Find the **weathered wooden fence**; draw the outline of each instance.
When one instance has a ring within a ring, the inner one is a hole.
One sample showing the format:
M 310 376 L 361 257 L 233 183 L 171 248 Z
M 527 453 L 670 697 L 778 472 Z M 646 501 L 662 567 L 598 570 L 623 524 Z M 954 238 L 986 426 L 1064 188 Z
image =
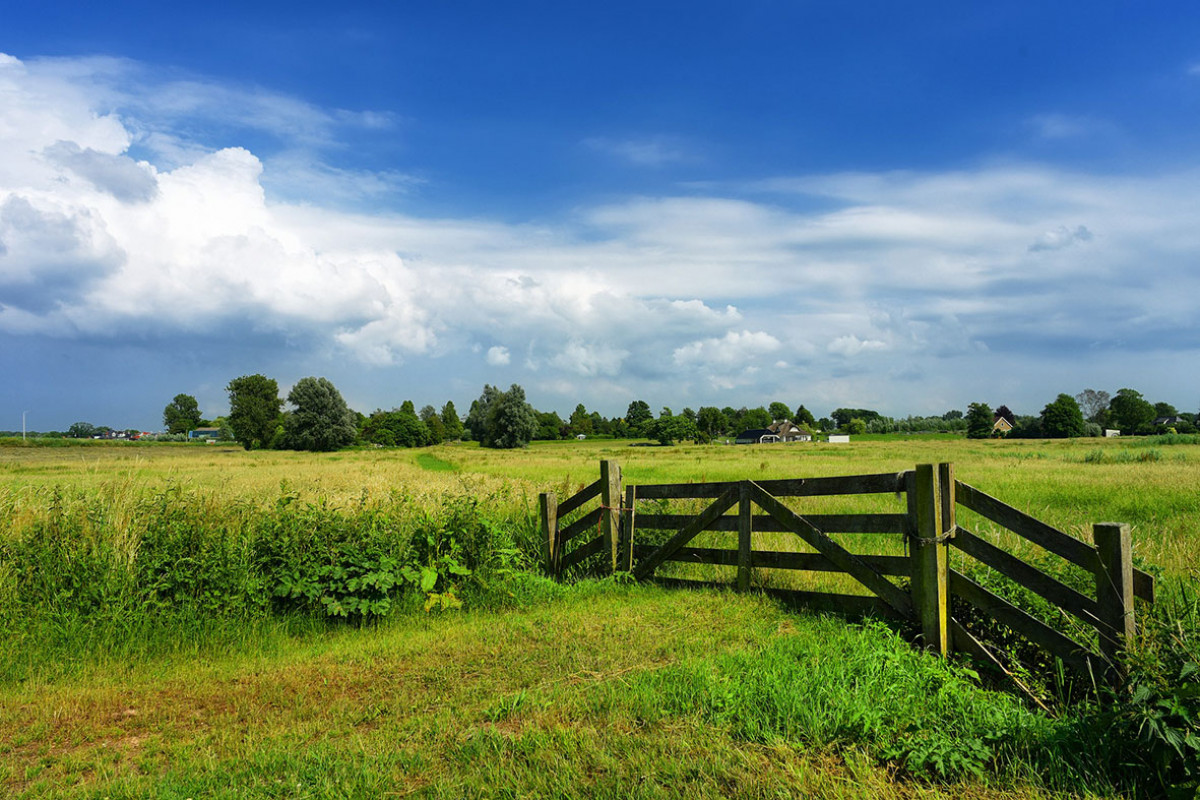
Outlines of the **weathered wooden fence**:
M 596 556 L 602 572 L 625 571 L 642 580 L 653 579 L 676 585 L 725 585 L 701 581 L 658 578 L 656 571 L 667 562 L 736 566 L 736 589 L 747 591 L 754 568 L 846 573 L 871 594 L 848 594 L 776 589 L 761 589 L 790 603 L 856 615 L 876 614 L 908 621 L 919 628 L 923 646 L 944 655 L 955 649 L 985 660 L 997 661 L 987 643 L 979 640 L 952 613 L 954 598 L 1021 635 L 1085 677 L 1120 678 L 1118 652 L 1135 630 L 1134 597 L 1153 602 L 1154 578 L 1132 565 L 1128 525 L 1110 523 L 1093 526 L 1094 544 L 1085 543 L 957 480 L 951 464 L 924 465 L 899 473 L 801 479 L 623 486 L 616 461 L 601 461 L 601 479 L 559 504 L 553 492 L 540 495 L 542 529 L 548 544 L 547 571 L 560 580 L 566 571 Z M 1094 575 L 1095 597 L 1088 596 L 957 524 L 959 505 Z M 981 563 L 1097 630 L 1098 653 L 968 577 L 972 567 L 951 568 L 951 552 Z M 894 513 L 800 514 L 780 499 L 807 497 L 895 494 L 899 508 Z M 853 553 L 829 535 L 842 533 L 891 535 L 905 540 L 907 555 L 861 555 Z M 812 552 L 785 552 L 754 549 L 753 532 L 792 532 L 812 548 Z M 691 541 L 703 531 L 738 532 L 738 549 L 694 547 Z M 699 513 L 668 513 L 661 508 L 672 500 L 712 501 Z M 637 530 L 675 531 L 664 544 L 639 544 Z M 651 512 L 638 512 L 638 503 L 658 506 Z M 907 588 L 891 579 L 908 578 Z

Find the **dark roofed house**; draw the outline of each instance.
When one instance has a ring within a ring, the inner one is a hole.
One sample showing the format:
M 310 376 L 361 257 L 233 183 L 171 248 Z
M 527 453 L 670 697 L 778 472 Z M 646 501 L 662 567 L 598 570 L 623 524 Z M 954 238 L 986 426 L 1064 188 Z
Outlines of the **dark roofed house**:
M 744 431 L 737 436 L 736 444 L 753 444 L 773 442 L 779 441 L 779 435 L 768 429 L 755 429 Z

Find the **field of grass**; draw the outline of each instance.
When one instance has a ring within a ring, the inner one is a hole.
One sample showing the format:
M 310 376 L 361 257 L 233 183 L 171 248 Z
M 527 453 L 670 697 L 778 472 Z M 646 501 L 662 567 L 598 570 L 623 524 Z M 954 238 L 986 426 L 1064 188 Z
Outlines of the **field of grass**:
M 258 452 L 208 445 L 0 448 L 0 794 L 29 797 L 352 797 L 401 796 L 764 797 L 1113 796 L 1137 782 L 1122 778 L 1121 758 L 1087 714 L 1048 715 L 984 688 L 970 670 L 917 654 L 887 629 L 783 611 L 759 597 L 670 591 L 606 580 L 562 587 L 535 576 L 542 545 L 536 531 L 536 494 L 552 489 L 564 497 L 596 479 L 599 459 L 617 458 L 629 483 L 800 477 L 903 471 L 919 463 L 954 462 L 958 478 L 1086 540 L 1093 521 L 1131 522 L 1136 556 L 1186 592 L 1198 564 L 1200 445 L 1162 440 L 975 442 L 943 436 L 864 440 L 848 445 L 630 447 L 628 442 L 547 442 L 519 452 L 488 451 L 463 443 L 416 451 L 375 449 L 327 454 Z M 898 510 L 896 497 L 817 501 L 809 510 Z M 846 536 L 856 551 L 891 552 L 898 544 Z M 454 601 L 422 611 L 426 596 Z

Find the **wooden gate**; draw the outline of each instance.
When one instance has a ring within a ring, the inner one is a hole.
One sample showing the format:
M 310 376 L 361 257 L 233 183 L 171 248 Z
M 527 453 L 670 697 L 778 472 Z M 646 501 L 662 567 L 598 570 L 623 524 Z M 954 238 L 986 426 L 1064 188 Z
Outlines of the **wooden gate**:
M 600 480 L 559 505 L 552 493 L 541 495 L 542 527 L 548 543 L 547 572 L 558 578 L 591 559 L 594 572 L 625 571 L 639 579 L 679 585 L 730 585 L 659 577 L 656 573 L 667 562 L 735 566 L 737 590 L 748 591 L 755 568 L 845 573 L 871 593 L 858 595 L 775 589 L 758 589 L 795 604 L 854 614 L 878 614 L 914 623 L 924 646 L 944 655 L 956 649 L 1003 666 L 996 647 L 971 631 L 952 612 L 952 604 L 964 603 L 986 618 L 1002 624 L 1055 657 L 1080 675 L 1120 677 L 1118 653 L 1134 630 L 1134 596 L 1153 603 L 1154 578 L 1132 566 L 1128 526 L 1109 523 L 1094 526 L 1094 545 L 1087 544 L 957 480 L 951 464 L 924 465 L 899 473 L 799 479 L 625 486 L 623 502 L 619 467 L 612 461 L 603 461 Z M 958 524 L 959 507 L 1063 558 L 1094 576 L 1095 597 L 1087 596 Z M 1098 635 L 1095 648 L 1057 629 L 1053 620 L 1039 619 L 970 577 L 974 560 L 1079 620 Z M 780 498 L 895 494 L 899 508 L 894 513 L 800 514 Z M 906 555 L 860 555 L 851 552 L 829 534 L 868 533 L 902 538 Z M 779 552 L 753 548 L 753 532 L 792 532 L 815 552 Z M 691 546 L 692 541 L 703 531 L 737 531 L 737 550 Z M 673 500 L 712 501 L 698 513 L 668 513 L 662 506 Z M 639 544 L 638 530 L 674 531 L 662 544 Z M 962 561 L 952 570 L 951 551 Z M 637 510 L 647 504 L 659 505 L 651 512 Z M 596 498 L 599 505 L 585 513 L 584 508 Z M 908 578 L 908 586 L 893 581 Z

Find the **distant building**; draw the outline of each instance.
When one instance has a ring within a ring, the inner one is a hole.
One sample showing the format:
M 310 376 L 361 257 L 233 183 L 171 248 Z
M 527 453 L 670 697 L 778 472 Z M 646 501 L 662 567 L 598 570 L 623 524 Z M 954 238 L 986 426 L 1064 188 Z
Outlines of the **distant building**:
M 188 432 L 188 439 L 218 439 L 220 435 L 220 428 L 214 427 L 202 427 Z
M 845 434 L 830 434 L 828 438 L 828 443 L 850 443 L 850 436 Z
M 735 444 L 756 444 L 776 442 L 780 440 L 778 435 L 770 429 L 754 429 L 744 431 L 737 436 Z

